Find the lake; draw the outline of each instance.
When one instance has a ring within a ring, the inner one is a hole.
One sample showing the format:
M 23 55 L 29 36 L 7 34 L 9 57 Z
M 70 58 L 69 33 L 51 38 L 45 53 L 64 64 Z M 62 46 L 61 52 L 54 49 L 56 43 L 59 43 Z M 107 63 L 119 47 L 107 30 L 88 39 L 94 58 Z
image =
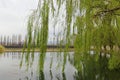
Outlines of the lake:
M 28 53 L 23 54 L 20 52 L 5 52 L 7 53 L 0 54 L 0 80 L 120 80 L 120 70 L 109 70 L 107 67 L 108 63 L 106 62 L 108 61 L 106 57 L 102 57 L 101 59 L 96 60 L 96 58 L 94 58 L 94 55 L 89 56 L 91 57 L 86 57 L 86 59 L 84 59 L 79 55 L 72 52 L 65 53 L 61 52 L 46 52 L 45 54 L 41 54 L 37 52 L 33 53 L 35 54 L 30 53 L 26 54 Z

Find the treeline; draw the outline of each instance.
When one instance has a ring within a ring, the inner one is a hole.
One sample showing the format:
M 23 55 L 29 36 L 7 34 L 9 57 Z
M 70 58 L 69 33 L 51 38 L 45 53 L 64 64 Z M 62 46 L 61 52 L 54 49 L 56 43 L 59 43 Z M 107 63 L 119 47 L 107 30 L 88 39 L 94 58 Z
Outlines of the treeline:
M 11 36 L 0 36 L 0 45 L 4 46 L 6 48 L 23 48 L 23 46 L 26 47 L 28 47 L 28 43 L 24 41 L 24 38 L 22 41 L 22 36 L 20 35 L 13 35 Z M 55 37 L 52 43 L 48 42 L 47 47 L 48 48 L 65 48 L 66 46 L 65 45 L 65 41 L 60 39 L 60 38 L 57 37 L 56 39 Z M 40 46 L 41 45 L 34 44 L 34 41 L 31 45 L 31 47 L 34 47 L 39 48 Z M 73 48 L 72 44 L 71 46 L 68 47 Z M 27 35 L 25 38 L 26 40 Z M 26 41 L 28 41 L 27 39 Z M 25 44 L 24 45 L 24 43 L 25 43 Z M 27 46 L 24 46 L 25 45 Z
M 13 35 L 11 36 L 0 36 L 0 44 L 6 47 L 7 46 L 22 46 L 24 42 L 23 40 L 22 42 L 22 36 L 20 35 Z

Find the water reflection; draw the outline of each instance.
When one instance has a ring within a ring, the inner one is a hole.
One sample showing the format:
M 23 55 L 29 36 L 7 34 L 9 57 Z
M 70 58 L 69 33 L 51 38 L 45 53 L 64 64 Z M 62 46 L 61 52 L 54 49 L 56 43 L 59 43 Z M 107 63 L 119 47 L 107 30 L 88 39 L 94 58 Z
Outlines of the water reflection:
M 46 54 L 34 53 L 34 55 L 31 53 L 22 55 L 22 54 L 17 52 L 13 53 L 14 52 L 8 52 L 10 53 L 5 53 L 0 55 L 0 80 L 120 80 L 120 70 L 109 70 L 107 66 L 108 66 L 108 58 L 105 57 L 107 56 L 100 56 L 98 57 L 100 58 L 96 59 L 95 55 L 91 55 L 84 57 L 86 58 L 80 57 L 82 56 L 78 54 L 74 54 L 73 52 L 66 53 L 48 52 Z M 22 63 L 20 66 L 21 58 L 22 59 Z

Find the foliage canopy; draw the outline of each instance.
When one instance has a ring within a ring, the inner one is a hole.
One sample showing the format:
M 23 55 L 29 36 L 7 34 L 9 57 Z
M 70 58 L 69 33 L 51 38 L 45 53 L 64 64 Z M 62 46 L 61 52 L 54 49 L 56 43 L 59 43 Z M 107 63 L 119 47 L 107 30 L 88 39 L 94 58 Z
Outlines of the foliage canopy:
M 33 43 L 39 47 L 41 52 L 43 53 L 45 52 L 47 47 L 48 35 L 51 22 L 52 18 L 55 21 L 53 27 L 56 28 L 56 24 L 59 24 L 59 29 L 62 28 L 62 32 L 61 30 L 62 35 L 65 40 L 66 49 L 69 47 L 72 42 L 74 42 L 74 44 L 75 52 L 78 54 L 87 56 L 86 55 L 88 54 L 84 54 L 87 52 L 92 50 L 90 49 L 94 49 L 95 52 L 99 54 L 103 52 L 101 51 L 105 51 L 104 53 L 108 53 L 111 55 L 109 63 L 109 65 L 111 69 L 120 67 L 120 63 L 119 56 L 120 58 L 119 48 L 116 52 L 116 46 L 118 49 L 120 45 L 120 1 L 118 0 L 39 0 L 38 7 L 37 9 L 33 11 L 33 12 L 30 16 L 28 22 L 28 34 L 27 38 L 28 48 L 29 51 L 32 46 L 31 46 Z M 107 49 L 110 48 L 109 50 Z

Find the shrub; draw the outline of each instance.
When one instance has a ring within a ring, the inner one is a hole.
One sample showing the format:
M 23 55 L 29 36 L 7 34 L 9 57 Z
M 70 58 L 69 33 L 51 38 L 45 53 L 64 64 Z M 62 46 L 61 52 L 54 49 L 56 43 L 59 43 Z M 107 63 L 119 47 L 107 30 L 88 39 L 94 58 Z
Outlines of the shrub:
M 4 47 L 0 45 L 0 53 L 4 52 L 5 50 L 5 48 Z

